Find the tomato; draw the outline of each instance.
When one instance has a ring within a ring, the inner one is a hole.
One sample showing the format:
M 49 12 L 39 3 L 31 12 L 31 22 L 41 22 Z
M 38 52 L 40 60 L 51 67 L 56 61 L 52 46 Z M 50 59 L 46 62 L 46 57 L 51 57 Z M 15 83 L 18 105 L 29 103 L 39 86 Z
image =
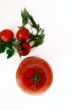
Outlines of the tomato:
M 0 39 L 1 37 L 1 31 L 0 33 Z
M 14 36 L 14 34 L 10 29 L 7 29 L 3 30 L 0 34 L 0 36 L 1 40 L 7 43 L 10 41 L 11 41 L 11 40 Z
M 53 80 L 53 74 L 51 69 L 48 63 L 44 60 L 40 58 L 36 57 L 30 57 L 28 58 L 27 58 L 21 62 L 17 70 L 16 75 L 16 80 L 18 85 L 22 90 L 27 92 L 28 93 L 36 95 L 37 94 L 45 92 L 51 85 Z
M 23 42 L 23 43 L 18 45 L 18 52 L 21 56 L 25 56 L 25 55 L 29 54 L 30 50 L 31 47 L 30 47 L 29 43 L 25 42 Z
M 29 38 L 29 34 L 30 34 L 28 29 L 24 28 L 20 28 L 17 32 L 16 36 L 18 40 L 28 40 Z

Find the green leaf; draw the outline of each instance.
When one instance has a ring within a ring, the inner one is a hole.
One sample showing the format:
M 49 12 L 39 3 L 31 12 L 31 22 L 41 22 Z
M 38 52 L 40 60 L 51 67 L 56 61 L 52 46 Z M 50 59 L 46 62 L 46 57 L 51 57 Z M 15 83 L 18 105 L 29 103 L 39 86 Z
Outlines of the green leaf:
M 37 47 L 37 46 L 42 44 L 44 39 L 44 36 L 36 35 L 35 39 L 34 37 L 34 42 L 33 47 Z
M 5 43 L 1 41 L 0 44 L 0 54 L 4 52 L 5 52 L 6 47 L 6 43 Z
M 41 28 L 39 24 L 37 24 L 32 15 L 31 16 L 25 8 L 22 12 L 21 10 L 22 21 L 22 25 L 23 27 L 27 24 L 29 23 L 32 29 L 34 28 L 37 32 L 35 35 L 32 33 L 30 34 L 30 38 L 29 42 L 34 41 L 34 43 L 32 47 L 32 48 L 42 44 L 44 40 L 44 35 L 45 37 L 44 32 L 45 31 Z
M 0 53 L 3 53 L 5 50 L 5 46 L 1 45 L 0 46 Z
M 42 44 L 44 40 L 44 35 L 45 37 L 44 32 L 44 30 L 42 30 L 41 29 L 40 34 L 35 34 L 37 35 L 30 34 L 30 42 L 33 41 L 34 41 L 34 43 L 32 47 L 32 48 L 35 47 L 36 47 Z
M 28 22 L 29 18 L 27 10 L 26 11 L 25 7 L 23 11 L 21 11 L 22 23 L 23 28 Z
M 37 30 L 38 33 L 40 29 L 40 28 L 39 24 L 36 23 L 33 17 L 33 15 L 32 17 L 29 13 L 29 18 L 31 22 L 31 26 Z
M 7 59 L 13 56 L 11 55 L 14 55 L 14 49 L 12 48 L 8 48 L 6 51 L 7 55 Z

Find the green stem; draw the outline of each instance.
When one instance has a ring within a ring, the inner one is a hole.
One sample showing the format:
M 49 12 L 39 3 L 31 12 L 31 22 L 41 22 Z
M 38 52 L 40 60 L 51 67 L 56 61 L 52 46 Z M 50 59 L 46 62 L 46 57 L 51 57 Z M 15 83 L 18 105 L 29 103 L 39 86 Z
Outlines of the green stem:
M 19 57 L 21 57 L 21 56 L 18 51 L 18 44 L 12 43 L 12 44 L 16 49 L 18 53 Z
M 18 46 L 14 43 L 11 44 L 17 49 Z

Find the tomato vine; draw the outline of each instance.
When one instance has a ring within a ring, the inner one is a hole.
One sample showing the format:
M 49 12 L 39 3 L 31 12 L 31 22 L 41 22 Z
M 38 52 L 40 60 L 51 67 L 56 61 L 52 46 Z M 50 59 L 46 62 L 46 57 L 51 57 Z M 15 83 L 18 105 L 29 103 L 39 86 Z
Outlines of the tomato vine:
M 31 16 L 25 8 L 23 8 L 25 9 L 21 11 L 22 22 L 22 26 L 19 27 L 15 35 L 15 38 L 14 35 L 13 31 L 9 29 L 5 29 L 0 32 L 0 54 L 6 51 L 7 57 L 8 58 L 12 57 L 14 55 L 15 49 L 14 49 L 15 47 L 20 56 L 24 56 L 28 54 L 29 54 L 29 53 L 31 49 L 32 48 L 36 47 L 42 44 L 43 43 L 45 34 L 44 33 L 44 29 L 41 28 L 39 24 L 37 24 L 32 15 Z M 31 33 L 29 29 L 27 29 L 27 24 L 29 24 L 32 29 L 32 31 Z M 36 31 L 36 33 L 33 32 L 33 29 L 37 30 Z M 30 44 L 33 42 L 33 43 L 31 46 Z

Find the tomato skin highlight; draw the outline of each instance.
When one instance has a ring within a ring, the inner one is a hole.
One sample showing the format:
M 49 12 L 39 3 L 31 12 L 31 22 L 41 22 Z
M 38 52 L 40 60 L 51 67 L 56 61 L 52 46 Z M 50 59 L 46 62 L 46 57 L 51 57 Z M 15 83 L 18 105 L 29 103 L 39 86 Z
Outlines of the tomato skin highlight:
M 6 30 L 1 31 L 0 35 L 0 39 L 5 42 L 8 43 L 10 40 L 11 42 L 11 40 L 14 36 L 14 32 L 13 34 L 12 30 L 8 29 L 4 29 Z
M 29 34 L 30 34 L 28 29 L 24 28 L 20 28 L 17 32 L 16 36 L 18 40 L 28 40 L 29 38 Z
M 16 80 L 19 87 L 24 91 L 31 94 L 36 95 L 37 95 L 44 92 L 51 86 L 53 79 L 53 74 L 51 69 L 48 63 L 44 60 L 40 58 L 36 57 L 31 57 L 27 58 L 21 62 L 17 70 L 16 75 Z M 35 79 L 35 74 L 34 74 L 36 71 L 36 76 L 39 76 L 40 78 L 37 77 L 37 82 Z
M 31 48 L 29 44 L 30 43 L 24 42 L 23 43 L 18 45 L 18 52 L 21 56 L 25 56 L 29 54 Z

